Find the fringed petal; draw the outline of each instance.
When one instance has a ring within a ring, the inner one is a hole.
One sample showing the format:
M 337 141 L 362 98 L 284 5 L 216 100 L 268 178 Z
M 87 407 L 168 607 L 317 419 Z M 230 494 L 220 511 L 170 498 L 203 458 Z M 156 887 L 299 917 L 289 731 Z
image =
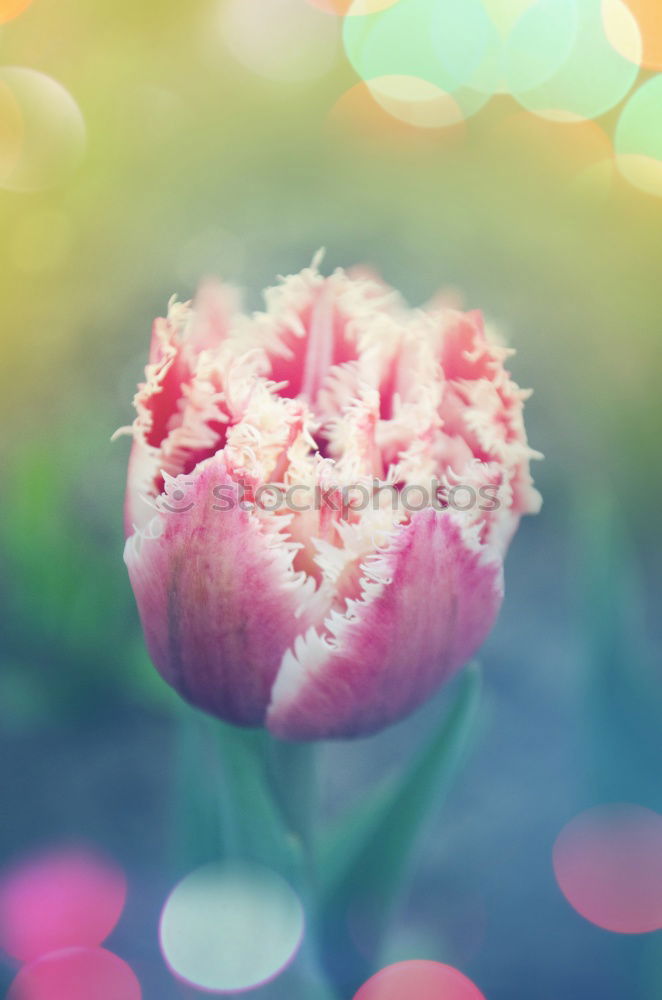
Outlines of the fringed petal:
M 200 465 L 192 475 L 167 482 L 168 490 L 157 501 L 160 511 L 145 530 L 133 535 L 126 543 L 125 557 L 150 654 L 161 675 L 188 701 L 226 720 L 245 725 L 262 724 L 274 679 L 284 653 L 307 623 L 305 608 L 312 589 L 304 574 L 296 573 L 292 564 L 296 550 L 285 532 L 287 520 L 273 517 L 262 518 L 240 506 L 241 494 L 235 481 L 229 476 L 224 456 L 220 454 Z
M 458 515 L 428 509 L 413 516 L 410 524 L 395 529 L 385 550 L 364 563 L 363 594 L 358 600 L 349 602 L 345 613 L 332 615 L 322 628 L 311 628 L 285 655 L 275 683 L 266 723 L 275 736 L 292 741 L 357 736 L 373 732 L 410 713 L 471 658 L 493 625 L 503 596 L 501 559 L 465 530 Z

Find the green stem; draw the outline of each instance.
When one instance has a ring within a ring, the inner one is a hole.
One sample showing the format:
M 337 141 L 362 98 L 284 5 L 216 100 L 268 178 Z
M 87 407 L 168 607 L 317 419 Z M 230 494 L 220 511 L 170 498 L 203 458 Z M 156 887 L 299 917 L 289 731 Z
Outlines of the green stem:
M 286 827 L 299 844 L 304 862 L 304 883 L 310 894 L 316 894 L 318 886 L 315 858 L 315 837 L 318 808 L 317 785 L 317 749 L 315 744 L 288 743 L 270 738 L 267 747 L 267 774 Z
M 476 666 L 466 670 L 457 687 L 454 700 L 447 715 L 429 742 L 406 768 L 394 785 L 380 788 L 342 823 L 324 856 L 324 871 L 327 876 L 320 911 L 320 938 L 324 966 L 331 981 L 344 993 L 351 996 L 376 968 L 394 909 L 411 863 L 419 834 L 433 806 L 439 806 L 465 756 L 475 723 L 480 691 L 480 672 Z M 349 929 L 349 914 L 366 929 L 365 939 L 360 950 Z
M 273 739 L 266 731 L 244 730 L 213 723 L 219 747 L 219 780 L 224 851 L 227 856 L 258 862 L 278 872 L 296 888 L 309 915 L 317 910 L 318 882 L 315 866 L 316 847 L 315 842 L 317 810 L 316 781 L 316 745 L 287 743 Z M 337 996 L 326 980 L 319 961 L 320 948 L 315 938 L 315 926 L 311 920 L 297 963 L 302 1000 L 337 1000 Z

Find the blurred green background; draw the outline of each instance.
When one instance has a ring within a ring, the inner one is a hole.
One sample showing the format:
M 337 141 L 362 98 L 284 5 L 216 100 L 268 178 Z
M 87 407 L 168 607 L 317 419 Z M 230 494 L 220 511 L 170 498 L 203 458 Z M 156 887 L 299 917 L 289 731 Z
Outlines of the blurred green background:
M 85 129 L 85 156 L 52 187 L 36 191 L 0 190 L 2 339 L 0 576 L 2 797 L 0 851 L 3 860 L 60 837 L 85 837 L 108 848 L 127 866 L 139 890 L 119 947 L 141 973 L 147 996 L 171 996 L 155 945 L 155 920 L 168 876 L 178 705 L 149 665 L 122 560 L 122 509 L 127 441 L 109 442 L 114 429 L 132 420 L 131 398 L 145 358 L 152 318 L 163 314 L 172 293 L 187 299 L 207 272 L 243 286 L 249 308 L 277 275 L 300 269 L 325 245 L 325 267 L 372 265 L 416 304 L 448 288 L 499 325 L 518 352 L 511 367 L 520 384 L 536 388 L 526 414 L 531 444 L 547 455 L 534 471 L 546 503 L 542 514 L 522 527 L 507 567 L 507 601 L 499 626 L 484 651 L 486 687 L 481 738 L 463 785 L 421 849 L 420 882 L 402 912 L 402 944 L 463 965 L 491 1000 L 563 997 L 646 1000 L 662 995 L 662 947 L 658 936 L 621 939 L 584 924 L 563 902 L 550 874 L 549 850 L 558 831 L 577 812 L 599 802 L 625 800 L 662 810 L 660 606 L 660 267 L 662 200 L 638 190 L 599 163 L 600 135 L 584 125 L 531 124 L 511 98 L 497 97 L 462 129 L 420 130 L 396 123 L 345 96 L 358 80 L 341 49 L 341 20 L 321 13 L 325 62 L 305 80 L 282 81 L 245 66 L 221 29 L 221 5 L 205 0 L 94 4 L 73 0 L 38 0 L 0 29 L 0 66 L 38 69 L 63 85 L 79 106 Z M 328 808 L 355 795 L 402 754 L 440 709 L 435 701 L 414 725 L 405 723 L 380 738 L 325 750 Z M 480 947 L 456 934 L 469 898 L 479 895 L 487 923 Z M 611 135 L 620 110 L 598 120 Z

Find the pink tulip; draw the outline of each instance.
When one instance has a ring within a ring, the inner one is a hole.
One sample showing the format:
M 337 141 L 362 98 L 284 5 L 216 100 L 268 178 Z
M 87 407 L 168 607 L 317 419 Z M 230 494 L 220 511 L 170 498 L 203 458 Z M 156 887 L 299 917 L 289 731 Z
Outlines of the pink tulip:
M 127 542 L 125 556 L 151 656 L 163 677 L 194 705 L 238 725 L 265 725 L 279 738 L 299 740 L 355 736 L 376 731 L 414 710 L 471 658 L 493 626 L 502 599 L 502 559 L 522 514 L 538 511 L 540 499 L 532 484 L 522 410 L 525 396 L 503 367 L 509 352 L 485 329 L 480 313 L 464 314 L 442 306 L 410 311 L 396 293 L 367 273 L 322 275 L 314 265 L 266 292 L 266 311 L 242 316 L 233 291 L 210 284 L 203 286 L 194 305 L 171 303 L 167 319 L 156 320 L 146 378 L 136 394 L 126 505 Z

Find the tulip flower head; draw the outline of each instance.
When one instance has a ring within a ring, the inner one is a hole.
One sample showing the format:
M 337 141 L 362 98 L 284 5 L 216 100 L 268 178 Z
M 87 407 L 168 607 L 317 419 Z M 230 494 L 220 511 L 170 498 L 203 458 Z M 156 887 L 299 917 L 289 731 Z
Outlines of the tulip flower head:
M 191 703 L 223 719 L 245 726 L 266 726 L 279 738 L 303 741 L 372 733 L 412 712 L 471 658 L 493 626 L 502 598 L 502 560 L 522 514 L 537 512 L 541 501 L 532 484 L 523 415 L 524 393 L 503 368 L 510 351 L 485 329 L 481 315 L 437 306 L 411 311 L 397 293 L 370 275 L 341 271 L 325 278 L 314 265 L 265 292 L 265 311 L 243 316 L 234 290 L 208 282 L 191 305 L 171 301 L 168 316 L 155 322 L 146 376 L 136 395 L 126 502 L 126 560 L 150 654 L 161 675 Z

